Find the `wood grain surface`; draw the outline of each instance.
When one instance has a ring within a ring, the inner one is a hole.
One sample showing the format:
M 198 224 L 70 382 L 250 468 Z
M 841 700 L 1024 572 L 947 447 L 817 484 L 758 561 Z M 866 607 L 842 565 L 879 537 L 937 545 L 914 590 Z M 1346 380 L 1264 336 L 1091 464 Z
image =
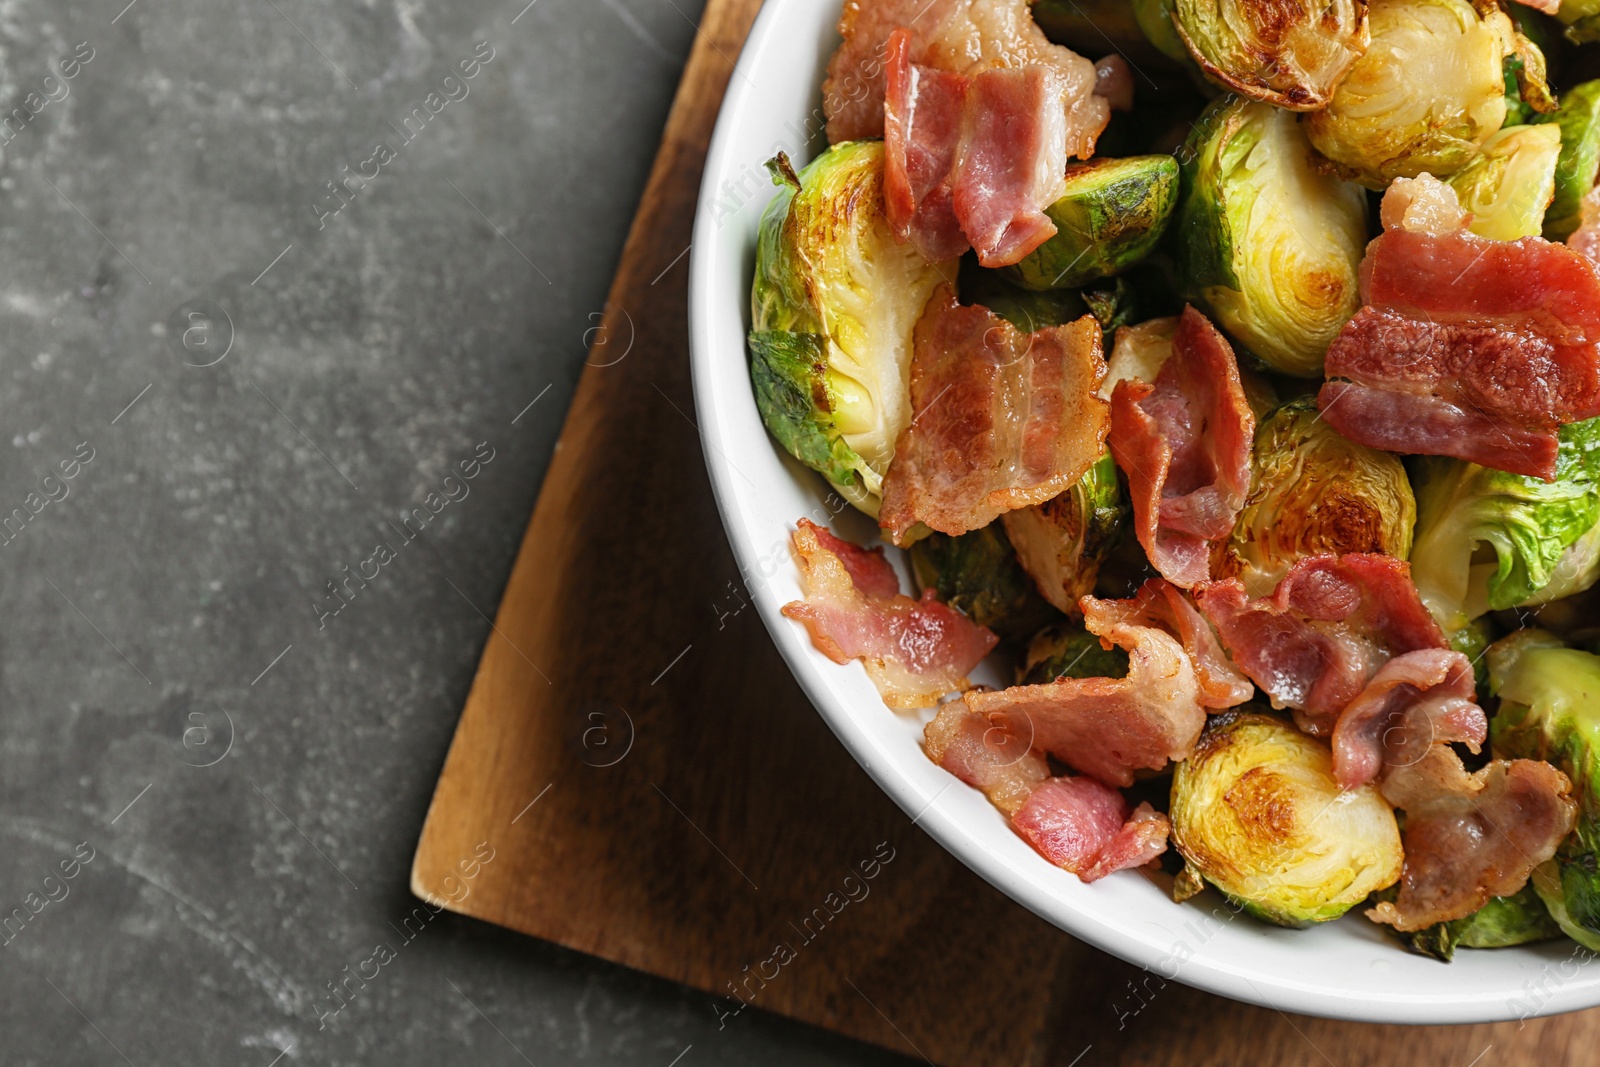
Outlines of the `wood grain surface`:
M 687 359 L 686 258 L 704 154 L 722 93 L 760 0 L 709 0 L 606 310 L 441 776 L 413 865 L 412 889 L 459 912 L 727 997 L 725 1026 L 741 1025 L 734 989 L 760 1008 L 945 1065 L 1145 1063 L 1191 1067 L 1285 1064 L 1541 1067 L 1594 1060 L 1600 1012 L 1498 1025 L 1417 1028 L 1347 1024 L 1248 1007 L 1149 977 L 1072 939 L 999 894 L 934 844 L 870 782 L 809 706 L 751 610 L 740 610 L 740 579 L 714 509 L 694 420 Z

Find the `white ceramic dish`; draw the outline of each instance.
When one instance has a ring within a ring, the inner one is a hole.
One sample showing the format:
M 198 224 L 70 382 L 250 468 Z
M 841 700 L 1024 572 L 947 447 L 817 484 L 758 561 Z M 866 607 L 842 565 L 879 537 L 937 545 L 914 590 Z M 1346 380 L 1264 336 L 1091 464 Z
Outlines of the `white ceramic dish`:
M 1126 871 L 1090 886 L 1048 863 L 1013 833 L 986 799 L 929 761 L 919 745 L 925 716 L 896 713 L 885 707 L 860 665 L 837 666 L 813 649 L 801 626 L 780 616 L 780 605 L 802 596 L 786 544 L 797 518 L 807 515 L 857 541 L 871 542 L 876 526 L 849 508 L 832 516 L 824 481 L 791 460 L 766 434 L 752 397 L 745 346 L 757 224 L 774 190 L 762 163 L 782 148 L 800 165 L 821 147 L 821 80 L 833 47 L 840 0 L 767 0 L 732 77 L 708 156 L 691 253 L 690 323 L 694 387 L 706 460 L 726 531 L 760 616 L 799 682 L 836 735 L 880 786 L 928 833 L 998 889 L 1071 934 L 1157 975 L 1227 996 L 1287 1011 L 1373 1022 L 1440 1023 L 1514 1019 L 1600 1005 L 1600 966 L 1569 941 L 1490 951 L 1462 950 L 1449 965 L 1408 953 L 1357 914 L 1306 932 L 1277 929 L 1234 914 L 1213 892 L 1177 906 L 1156 883 Z

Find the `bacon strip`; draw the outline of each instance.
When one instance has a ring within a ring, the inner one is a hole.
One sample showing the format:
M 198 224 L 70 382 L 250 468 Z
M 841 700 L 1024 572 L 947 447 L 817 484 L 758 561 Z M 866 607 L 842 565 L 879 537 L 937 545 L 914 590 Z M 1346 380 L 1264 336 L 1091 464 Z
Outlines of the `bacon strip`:
M 1427 649 L 1399 655 L 1380 668 L 1362 692 L 1341 712 L 1332 735 L 1332 752 L 1335 776 L 1343 789 L 1354 789 L 1377 778 L 1386 769 L 1402 768 L 1421 760 L 1434 744 L 1465 742 L 1475 754 L 1487 738 L 1488 720 L 1476 701 L 1472 664 L 1462 653 L 1441 649 Z
M 1156 571 L 1172 583 L 1186 588 L 1209 579 L 1211 543 L 1229 536 L 1249 491 L 1255 418 L 1247 402 L 1234 354 L 1223 336 L 1195 308 L 1187 307 L 1178 322 L 1171 355 L 1162 366 L 1153 385 L 1135 378 L 1118 382 L 1112 398 L 1112 426 L 1108 442 L 1115 460 L 1128 478 L 1138 538 Z
M 1030 0 L 845 0 L 839 25 L 843 42 L 830 61 L 823 92 L 829 143 L 884 137 L 886 66 L 889 36 L 895 29 L 907 29 L 911 63 L 943 72 L 971 76 L 993 68 L 1017 69 L 1036 64 L 1051 68 L 1063 82 L 1061 109 L 1069 128 L 1068 150 L 1084 159 L 1093 154 L 1094 142 L 1109 120 L 1110 109 L 1105 95 L 1094 93 L 1099 81 L 1095 64 L 1066 48 L 1049 42 L 1031 15 Z
M 989 69 L 970 76 L 912 64 L 910 30 L 898 29 L 890 36 L 884 126 L 885 148 L 884 204 L 886 217 L 901 240 L 908 240 L 932 263 L 956 257 L 972 246 L 986 268 L 1016 264 L 1057 232 L 1045 210 L 1062 194 L 1068 157 L 1066 116 L 1061 106 L 1066 83 L 1054 67 L 1035 63 L 1018 69 Z
M 983 791 L 993 804 L 1008 816 L 1014 815 L 1037 787 L 1049 777 L 1048 763 L 1041 754 L 1030 749 L 1027 741 L 991 724 L 987 718 L 973 713 L 961 701 L 951 701 L 924 727 L 924 743 L 930 759 L 965 783 Z
M 1099 324 L 1088 315 L 1068 325 L 1023 334 L 984 306 L 960 307 L 950 286 L 938 288 L 915 328 L 910 376 L 912 420 L 901 433 L 885 481 L 879 524 L 899 542 L 916 522 L 955 536 L 985 526 L 1003 512 L 1042 503 L 1071 488 L 1100 456 L 1108 422 L 1108 405 L 1095 394 L 1105 373 Z
M 1418 596 L 1407 563 L 1378 554 L 1316 555 L 1296 562 L 1270 597 L 1251 600 L 1238 578 L 1208 583 L 1197 592 L 1197 607 L 1213 625 L 1235 662 L 1271 699 L 1274 708 L 1294 708 L 1300 728 L 1318 737 L 1332 733 L 1339 716 L 1365 689 L 1370 678 L 1389 659 L 1412 651 L 1446 648 L 1443 633 Z
M 1256 688 L 1232 663 L 1211 625 L 1179 589 L 1162 579 L 1156 578 L 1145 582 L 1132 598 L 1123 600 L 1096 600 L 1096 611 L 1103 624 L 1152 627 L 1162 630 L 1179 639 L 1194 666 L 1199 687 L 1199 703 L 1210 710 L 1233 707 L 1252 699 Z
M 1013 687 L 997 692 L 970 692 L 963 697 L 967 707 L 1006 731 L 1108 785 L 1130 786 L 1138 769 L 1159 770 L 1190 755 L 1206 719 L 1197 672 L 1182 644 L 1165 630 L 1138 622 L 1121 603 L 1086 597 L 1080 602 L 1089 631 L 1129 652 L 1129 671 L 1125 678 L 1063 678 L 1047 684 Z
M 1576 809 L 1568 778 L 1551 764 L 1531 760 L 1495 761 L 1474 774 L 1467 773 L 1458 756 L 1448 746 L 1432 745 L 1418 763 L 1392 771 L 1381 788 L 1387 801 L 1406 812 L 1403 842 L 1405 857 L 1398 898 L 1367 911 L 1368 918 L 1408 932 L 1469 915 L 1495 896 L 1509 896 L 1521 890 L 1534 867 L 1550 858 L 1574 824 Z
M 1049 861 L 1076 874 L 1087 884 L 1118 870 L 1142 866 L 1165 852 L 1170 825 L 1168 818 L 1144 802 L 1130 815 L 1126 801 L 1119 792 L 1086 777 L 1051 778 L 1036 789 L 1012 819 L 1015 830 Z
M 886 558 L 844 543 L 808 520 L 801 518 L 791 541 L 806 593 L 805 599 L 784 605 L 783 614 L 804 624 L 815 647 L 838 664 L 859 658 L 888 706 L 900 708 L 932 707 L 943 694 L 968 688 L 967 674 L 997 645 L 997 636 L 936 599 L 931 589 L 918 601 L 898 592 L 898 581 Z
M 1427 177 L 1395 182 L 1383 201 L 1385 232 L 1369 244 L 1360 272 L 1364 306 L 1329 347 L 1319 405 L 1325 419 L 1344 436 L 1370 446 L 1399 452 L 1450 456 L 1521 474 L 1552 479 L 1555 472 L 1559 426 L 1600 415 L 1600 267 L 1579 251 L 1535 237 L 1506 242 L 1477 237 L 1465 228 L 1467 219 L 1449 187 Z

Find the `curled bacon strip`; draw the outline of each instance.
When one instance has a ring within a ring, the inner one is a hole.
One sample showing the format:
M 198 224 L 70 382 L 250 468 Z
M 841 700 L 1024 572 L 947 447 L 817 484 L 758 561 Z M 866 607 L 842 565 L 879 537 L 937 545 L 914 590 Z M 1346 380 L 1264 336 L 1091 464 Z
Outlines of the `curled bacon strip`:
M 1199 702 L 1209 710 L 1233 707 L 1248 701 L 1254 695 L 1255 687 L 1232 663 L 1211 625 L 1179 589 L 1162 579 L 1156 578 L 1145 582 L 1132 598 L 1124 600 L 1095 600 L 1095 610 L 1102 623 L 1159 628 L 1179 639 L 1194 666 L 1199 687 Z
M 1076 874 L 1087 884 L 1118 870 L 1145 865 L 1165 852 L 1170 825 L 1167 817 L 1144 802 L 1130 814 L 1126 800 L 1116 791 L 1088 777 L 1051 778 L 1036 789 L 1012 819 L 1015 830 L 1049 861 Z
M 1296 562 L 1271 597 L 1251 600 L 1237 578 L 1208 583 L 1197 592 L 1198 608 L 1214 626 L 1234 661 L 1270 698 L 1275 708 L 1294 708 L 1300 728 L 1320 737 L 1332 732 L 1340 714 L 1365 689 L 1370 678 L 1388 659 L 1411 651 L 1445 648 L 1444 634 L 1418 597 L 1407 563 L 1378 554 L 1317 555 Z
M 1049 777 L 1049 767 L 1043 755 L 1030 749 L 1026 740 L 990 723 L 987 718 L 973 713 L 959 700 L 945 704 L 924 729 L 924 743 L 930 759 L 965 783 L 981 790 L 997 808 L 1009 816 L 1017 812 L 1035 789 Z
M 1229 536 L 1249 490 L 1255 419 L 1247 401 L 1234 354 L 1225 339 L 1205 317 L 1189 306 L 1178 321 L 1172 352 L 1151 384 L 1135 378 L 1118 382 L 1112 398 L 1112 424 L 1108 441 L 1113 457 L 1128 479 L 1138 539 L 1157 572 L 1174 584 L 1187 588 L 1209 579 L 1211 543 Z
M 1493 897 L 1513 895 L 1524 886 L 1533 868 L 1552 857 L 1560 841 L 1572 830 L 1576 812 L 1569 779 L 1554 766 L 1537 760 L 1498 760 L 1470 775 L 1453 749 L 1433 744 L 1417 763 L 1391 771 L 1381 788 L 1387 801 L 1406 812 L 1403 845 L 1405 857 L 1398 898 L 1367 911 L 1368 918 L 1408 932 L 1470 915 Z
M 1335 776 L 1342 788 L 1354 789 L 1375 779 L 1387 768 L 1402 767 L 1421 760 L 1432 745 L 1453 742 L 1466 743 L 1475 754 L 1487 738 L 1488 720 L 1476 702 L 1472 663 L 1461 653 L 1442 649 L 1425 649 L 1396 656 L 1381 667 L 1364 689 L 1340 714 L 1331 738 Z
M 805 599 L 784 605 L 783 614 L 804 624 L 815 647 L 838 664 L 859 658 L 889 707 L 907 708 L 933 706 L 943 694 L 968 688 L 967 674 L 997 645 L 997 637 L 959 612 L 937 601 L 929 589 L 920 601 L 899 593 L 898 578 L 880 550 L 869 552 L 844 541 L 806 519 L 801 519 L 791 541 L 806 593 Z

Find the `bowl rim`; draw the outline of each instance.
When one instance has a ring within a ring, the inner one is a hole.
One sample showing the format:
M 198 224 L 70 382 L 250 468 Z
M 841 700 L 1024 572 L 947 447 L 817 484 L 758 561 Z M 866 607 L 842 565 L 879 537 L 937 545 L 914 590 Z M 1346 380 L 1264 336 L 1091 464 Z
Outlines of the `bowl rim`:
M 1172 942 L 1092 915 L 993 851 L 993 844 L 964 829 L 937 804 L 959 781 L 953 777 L 931 795 L 899 766 L 901 758 L 856 722 L 818 666 L 798 626 L 781 615 L 770 587 L 752 590 L 752 602 L 794 678 L 833 733 L 879 787 L 936 842 L 999 891 L 1067 933 L 1162 978 L 1270 1009 L 1349 1021 L 1419 1024 L 1491 1022 L 1541 1017 L 1600 1005 L 1600 973 L 1582 975 L 1581 970 L 1596 954 L 1566 940 L 1494 951 L 1494 956 L 1521 964 L 1512 977 L 1527 976 L 1520 989 L 1542 997 L 1522 1011 L 1508 987 L 1442 994 L 1363 990 L 1356 981 L 1330 985 L 1314 967 L 1300 975 L 1274 973 L 1200 953 L 1183 960 L 1170 976 L 1161 966 L 1172 956 Z M 743 289 L 733 293 L 718 291 L 718 276 L 726 267 L 717 236 L 720 224 L 706 207 L 718 201 L 719 187 L 732 174 L 733 130 L 760 89 L 741 73 L 772 48 L 784 16 L 802 4 L 815 5 L 819 0 L 766 0 L 736 61 L 712 134 L 701 183 L 689 255 L 689 334 L 692 384 L 703 453 L 720 518 L 742 577 L 761 565 L 760 549 L 743 531 L 745 501 L 737 481 L 741 476 L 727 456 L 724 418 L 714 400 L 717 373 L 713 361 L 715 324 L 734 310 L 747 331 L 749 271 L 742 272 Z M 1386 937 L 1384 948 L 1405 959 L 1416 959 Z M 1581 953 L 1576 975 L 1565 975 L 1566 967 Z M 1030 851 L 1036 863 L 1056 868 Z M 820 0 L 830 9 L 838 1 Z

